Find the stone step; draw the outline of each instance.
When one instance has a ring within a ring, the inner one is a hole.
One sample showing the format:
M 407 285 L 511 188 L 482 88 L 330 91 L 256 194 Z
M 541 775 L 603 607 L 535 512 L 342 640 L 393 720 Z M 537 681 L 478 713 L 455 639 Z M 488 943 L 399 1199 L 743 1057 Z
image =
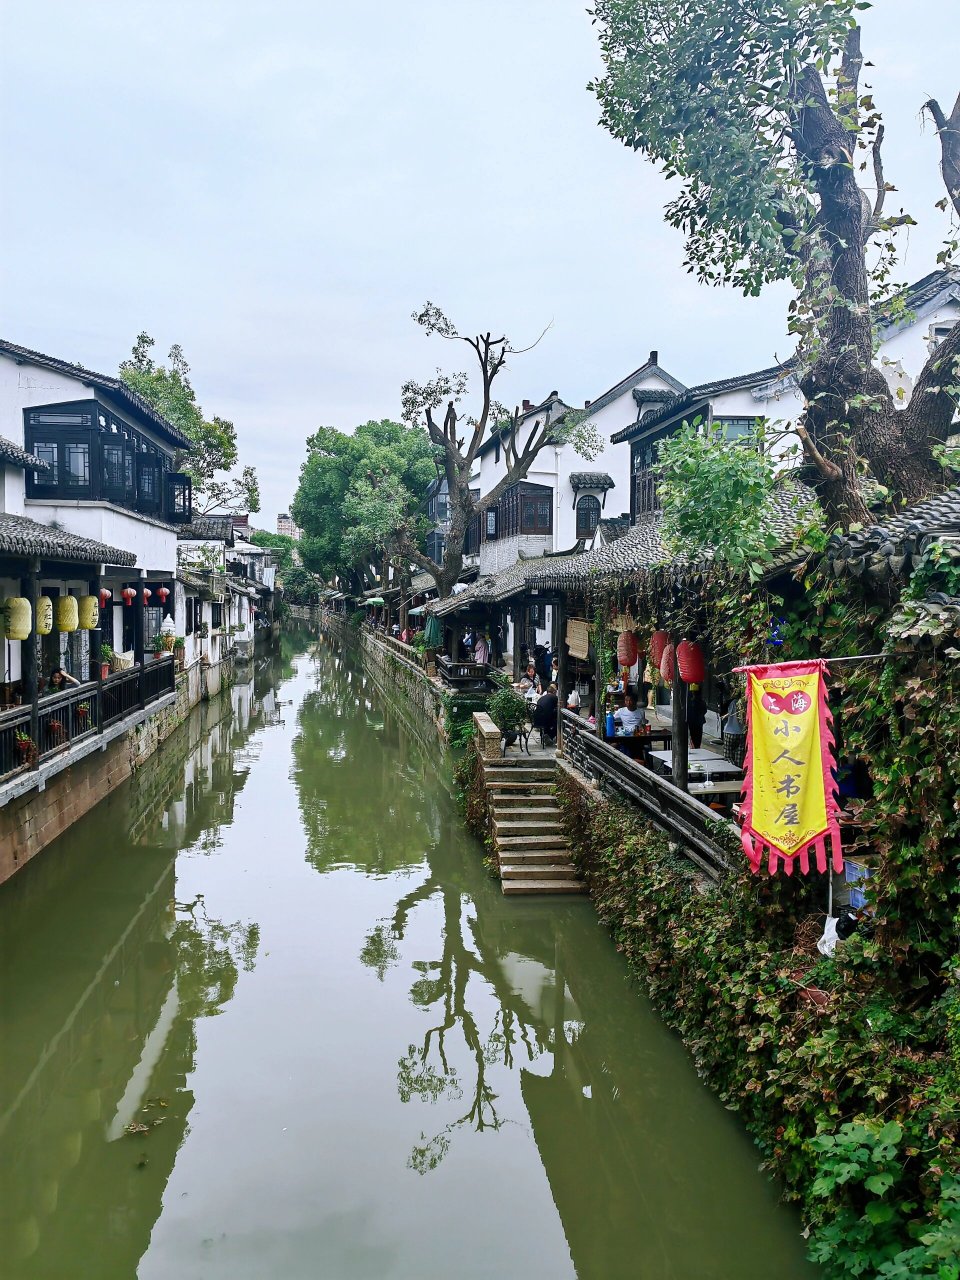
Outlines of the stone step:
M 541 879 L 578 880 L 576 868 L 571 864 L 556 863 L 550 864 L 539 864 L 530 866 L 501 862 L 500 872 L 502 880 L 511 879 Z
M 488 790 L 493 790 L 505 785 L 515 784 L 512 789 L 516 789 L 516 785 L 530 786 L 534 784 L 554 784 L 554 773 L 546 771 L 532 771 L 527 775 L 492 773 L 488 771 L 485 775 L 485 783 Z
M 520 780 L 530 776 L 543 775 L 551 777 L 555 775 L 555 766 L 553 762 L 535 758 L 522 761 L 507 761 L 502 759 L 484 762 L 484 771 L 486 775 L 495 774 Z
M 526 850 L 534 851 L 545 849 L 555 850 L 569 848 L 569 843 L 565 837 L 547 833 L 542 835 L 499 835 L 496 842 L 498 852 L 502 855 L 508 852 L 512 853 L 516 851 L 522 852 Z
M 500 782 L 552 782 L 557 775 L 553 768 L 546 768 L 540 764 L 532 765 L 532 768 L 518 769 L 515 764 L 512 768 L 504 769 L 502 764 L 488 764 L 484 769 L 484 776 L 487 783 Z
M 574 880 L 548 879 L 510 879 L 501 881 L 503 895 L 564 894 L 586 894 L 586 887 L 582 882 Z
M 531 840 L 543 840 L 548 837 L 552 840 L 563 840 L 563 827 L 557 822 L 517 822 L 514 818 L 509 818 L 504 822 L 498 822 L 495 818 L 493 825 L 495 837 L 525 836 Z
M 488 790 L 491 795 L 554 795 L 554 784 L 548 780 L 539 782 L 533 781 L 525 782 L 508 781 L 489 783 Z
M 506 863 L 515 866 L 541 866 L 547 864 L 566 864 L 569 860 L 569 848 L 562 848 L 555 845 L 547 848 L 537 848 L 532 850 L 510 849 L 501 850 L 501 864 Z
M 527 809 L 539 811 L 548 810 L 560 811 L 556 797 L 549 794 L 535 795 L 513 794 L 503 795 L 494 792 L 491 796 L 491 802 L 494 809 Z

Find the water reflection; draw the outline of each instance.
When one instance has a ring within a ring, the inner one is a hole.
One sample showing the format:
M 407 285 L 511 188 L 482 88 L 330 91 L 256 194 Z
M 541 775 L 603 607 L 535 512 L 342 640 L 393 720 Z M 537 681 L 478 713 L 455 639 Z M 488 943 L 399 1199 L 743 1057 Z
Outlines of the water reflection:
M 181 848 L 208 855 L 219 849 L 252 760 L 248 746 L 257 730 L 274 716 L 273 689 L 282 654 L 210 707 L 198 711 L 146 766 L 0 891 L 0 964 L 5 977 L 0 996 L 0 1245 L 5 1275 L 20 1277 L 133 1277 L 150 1236 L 195 1100 L 188 1083 L 195 1066 L 197 1020 L 219 1014 L 231 999 L 241 972 L 253 970 L 259 945 L 259 926 L 251 920 L 223 920 L 210 913 L 201 893 L 179 902 L 174 858 Z

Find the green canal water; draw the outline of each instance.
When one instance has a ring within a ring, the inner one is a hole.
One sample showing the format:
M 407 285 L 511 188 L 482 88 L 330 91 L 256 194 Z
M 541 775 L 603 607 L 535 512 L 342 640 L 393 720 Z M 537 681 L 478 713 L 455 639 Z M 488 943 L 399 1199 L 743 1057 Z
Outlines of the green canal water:
M 508 1280 L 811 1280 L 796 1219 L 757 1169 L 758 1155 L 731 1115 L 700 1084 L 682 1048 L 637 993 L 587 901 L 507 901 L 482 869 L 482 847 L 463 830 L 441 761 L 404 707 L 390 703 L 341 651 L 302 632 L 284 635 L 282 652 L 219 704 L 199 711 L 148 765 L 0 891 L 0 1272 L 5 1280 Z

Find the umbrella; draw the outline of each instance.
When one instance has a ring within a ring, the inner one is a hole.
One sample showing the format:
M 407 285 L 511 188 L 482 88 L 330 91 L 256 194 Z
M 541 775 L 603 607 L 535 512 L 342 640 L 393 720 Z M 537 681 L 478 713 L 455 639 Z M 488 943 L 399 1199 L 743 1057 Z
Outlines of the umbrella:
M 373 597 L 366 599 L 365 603 L 370 606 L 381 606 L 385 604 L 383 597 Z
M 423 614 L 426 610 L 426 606 L 419 606 L 412 609 L 408 610 L 408 616 L 419 616 Z
M 427 620 L 425 628 L 425 642 L 427 647 L 433 648 L 438 646 L 442 642 L 443 632 L 439 619 L 434 614 L 430 614 Z

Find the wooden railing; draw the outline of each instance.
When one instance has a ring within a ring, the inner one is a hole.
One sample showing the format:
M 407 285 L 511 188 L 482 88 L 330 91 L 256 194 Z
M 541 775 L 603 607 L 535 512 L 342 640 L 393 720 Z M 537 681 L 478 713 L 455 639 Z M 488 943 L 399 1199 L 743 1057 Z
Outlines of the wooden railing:
M 60 692 L 40 698 L 38 704 L 38 733 L 37 738 L 38 758 L 42 761 L 51 757 L 70 744 L 100 732 L 100 718 L 99 687 L 95 681 L 76 686 L 71 686 Z
M 561 713 L 563 755 L 580 773 L 627 798 L 637 805 L 654 824 L 680 842 L 686 855 L 713 879 L 717 879 L 735 865 L 725 847 L 725 837 L 732 835 L 739 839 L 739 831 L 733 822 L 717 816 L 706 806 L 658 775 L 601 740 L 582 718 L 564 709 Z
M 0 713 L 0 782 L 33 769 L 73 744 L 95 736 L 175 690 L 175 664 L 171 654 L 143 666 L 110 674 L 102 683 L 91 681 L 39 698 L 35 706 L 25 705 Z

